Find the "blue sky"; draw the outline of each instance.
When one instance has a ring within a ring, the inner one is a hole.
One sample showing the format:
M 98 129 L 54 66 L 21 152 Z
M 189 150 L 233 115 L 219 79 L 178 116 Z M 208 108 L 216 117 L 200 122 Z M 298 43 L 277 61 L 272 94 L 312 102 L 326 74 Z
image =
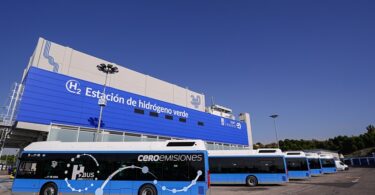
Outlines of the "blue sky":
M 357 135 L 364 132 L 366 126 L 375 122 L 375 1 L 368 0 L 338 1 L 301 0 L 216 1 L 153 1 L 61 1 L 57 2 L 45 1 L 1 1 L 0 6 L 0 65 L 2 69 L 0 73 L 0 104 L 4 103 L 12 83 L 19 80 L 36 45 L 38 37 L 43 37 L 49 40 L 116 63 L 132 69 L 205 94 L 208 104 L 212 95 L 216 103 L 232 108 L 236 113 L 247 112 L 251 113 L 254 141 L 267 142 L 274 141 L 273 121 L 268 116 L 274 113 L 280 114 L 277 123 L 280 138 L 301 139 L 324 139 L 338 135 Z

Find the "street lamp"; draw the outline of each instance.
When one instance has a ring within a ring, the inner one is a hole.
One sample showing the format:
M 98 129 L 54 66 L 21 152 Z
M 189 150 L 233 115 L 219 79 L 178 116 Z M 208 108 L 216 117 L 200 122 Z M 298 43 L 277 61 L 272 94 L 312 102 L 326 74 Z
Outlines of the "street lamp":
M 274 114 L 269 117 L 273 118 L 274 123 L 274 127 L 276 139 L 277 148 L 279 148 L 279 142 L 277 133 L 276 124 L 276 118 L 280 115 Z
M 108 74 L 114 74 L 119 72 L 118 68 L 115 66 L 111 64 L 106 64 L 102 63 L 102 64 L 97 65 L 97 69 L 100 71 L 105 73 L 106 74 L 105 78 L 105 82 L 103 87 L 103 91 L 98 101 L 98 105 L 100 106 L 100 112 L 99 117 L 97 130 L 96 135 L 96 139 L 94 136 L 94 140 L 99 141 L 99 135 L 101 126 L 101 122 L 103 109 L 106 105 L 106 86 L 107 82 Z
M 17 160 L 16 162 L 16 158 L 19 154 L 18 151 L 19 153 L 19 149 L 16 149 L 15 154 L 13 160 L 13 164 L 15 164 L 16 166 Z

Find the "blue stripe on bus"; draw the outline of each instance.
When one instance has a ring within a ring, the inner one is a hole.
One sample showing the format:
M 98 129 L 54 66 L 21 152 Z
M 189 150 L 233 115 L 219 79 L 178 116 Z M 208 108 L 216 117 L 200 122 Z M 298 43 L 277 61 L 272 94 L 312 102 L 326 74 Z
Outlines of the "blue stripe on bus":
M 257 179 L 259 184 L 279 184 L 288 182 L 287 174 L 260 174 L 254 173 L 256 174 L 251 173 L 237 174 L 213 174 L 213 173 L 210 175 L 211 179 L 211 183 L 214 184 L 246 184 L 246 178 L 251 175 L 256 177 Z
M 337 172 L 336 167 L 324 167 L 322 168 L 323 172 L 324 173 L 336 173 Z
M 18 179 L 13 182 L 12 191 L 14 193 L 39 193 L 41 188 L 45 183 L 50 182 L 54 182 L 58 187 L 58 193 L 80 193 L 77 191 L 73 192 L 71 188 L 77 190 L 81 189 L 83 194 L 95 194 L 95 190 L 99 188 L 103 184 L 103 180 L 94 181 L 92 180 L 69 180 L 71 187 L 70 189 L 64 180 L 55 180 L 33 179 Z M 190 185 L 191 181 L 174 182 L 176 181 L 158 181 L 157 185 L 154 186 L 157 188 L 158 194 L 169 195 L 181 194 L 182 195 L 204 195 L 207 190 L 208 190 L 206 182 L 198 182 L 195 186 L 191 188 L 186 191 L 182 191 L 177 193 L 167 190 L 163 190 L 162 187 L 164 186 L 171 190 L 175 189 L 178 190 Z M 137 194 L 140 187 L 144 184 L 153 184 L 153 181 L 110 181 L 104 189 L 104 194 Z M 91 188 L 91 183 L 94 184 Z
M 311 177 L 310 172 L 311 171 L 288 171 L 288 175 L 289 179 L 306 179 Z
M 311 175 L 314 176 L 320 175 L 323 174 L 323 170 L 321 169 L 310 169 Z

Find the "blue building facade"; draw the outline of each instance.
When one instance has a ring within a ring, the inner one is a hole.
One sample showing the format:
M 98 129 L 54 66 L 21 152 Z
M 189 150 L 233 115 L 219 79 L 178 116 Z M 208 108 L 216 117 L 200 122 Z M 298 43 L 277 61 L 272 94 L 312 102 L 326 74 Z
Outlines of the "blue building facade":
M 210 142 L 216 142 L 248 146 L 248 137 L 246 123 L 244 122 L 221 117 L 208 113 L 169 103 L 113 88 L 107 88 L 106 95 L 107 105 L 104 109 L 102 121 L 103 128 L 120 132 L 126 132 L 169 137 L 175 137 L 185 139 L 201 139 Z M 95 129 L 97 125 L 99 112 L 98 100 L 103 94 L 101 93 L 103 86 L 90 82 L 69 76 L 45 70 L 35 67 L 30 67 L 23 81 L 24 89 L 16 120 L 20 122 L 48 125 L 55 123 L 90 128 Z

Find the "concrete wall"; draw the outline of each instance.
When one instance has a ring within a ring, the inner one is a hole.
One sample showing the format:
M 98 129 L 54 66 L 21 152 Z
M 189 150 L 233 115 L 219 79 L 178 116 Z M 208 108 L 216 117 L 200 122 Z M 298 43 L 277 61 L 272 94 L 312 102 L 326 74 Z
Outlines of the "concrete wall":
M 42 38 L 39 38 L 37 46 L 32 56 L 31 56 L 29 64 L 25 71 L 25 76 L 30 66 L 34 66 L 46 70 L 69 76 L 74 77 L 98 84 L 103 84 L 105 81 L 105 74 L 97 70 L 96 65 L 103 63 L 111 63 L 119 67 L 119 73 L 110 76 L 107 83 L 110 87 L 163 101 L 205 112 L 205 97 L 204 95 L 175 85 L 158 79 L 129 69 L 111 62 L 91 56 L 68 47 L 62 46 L 51 42 Z

